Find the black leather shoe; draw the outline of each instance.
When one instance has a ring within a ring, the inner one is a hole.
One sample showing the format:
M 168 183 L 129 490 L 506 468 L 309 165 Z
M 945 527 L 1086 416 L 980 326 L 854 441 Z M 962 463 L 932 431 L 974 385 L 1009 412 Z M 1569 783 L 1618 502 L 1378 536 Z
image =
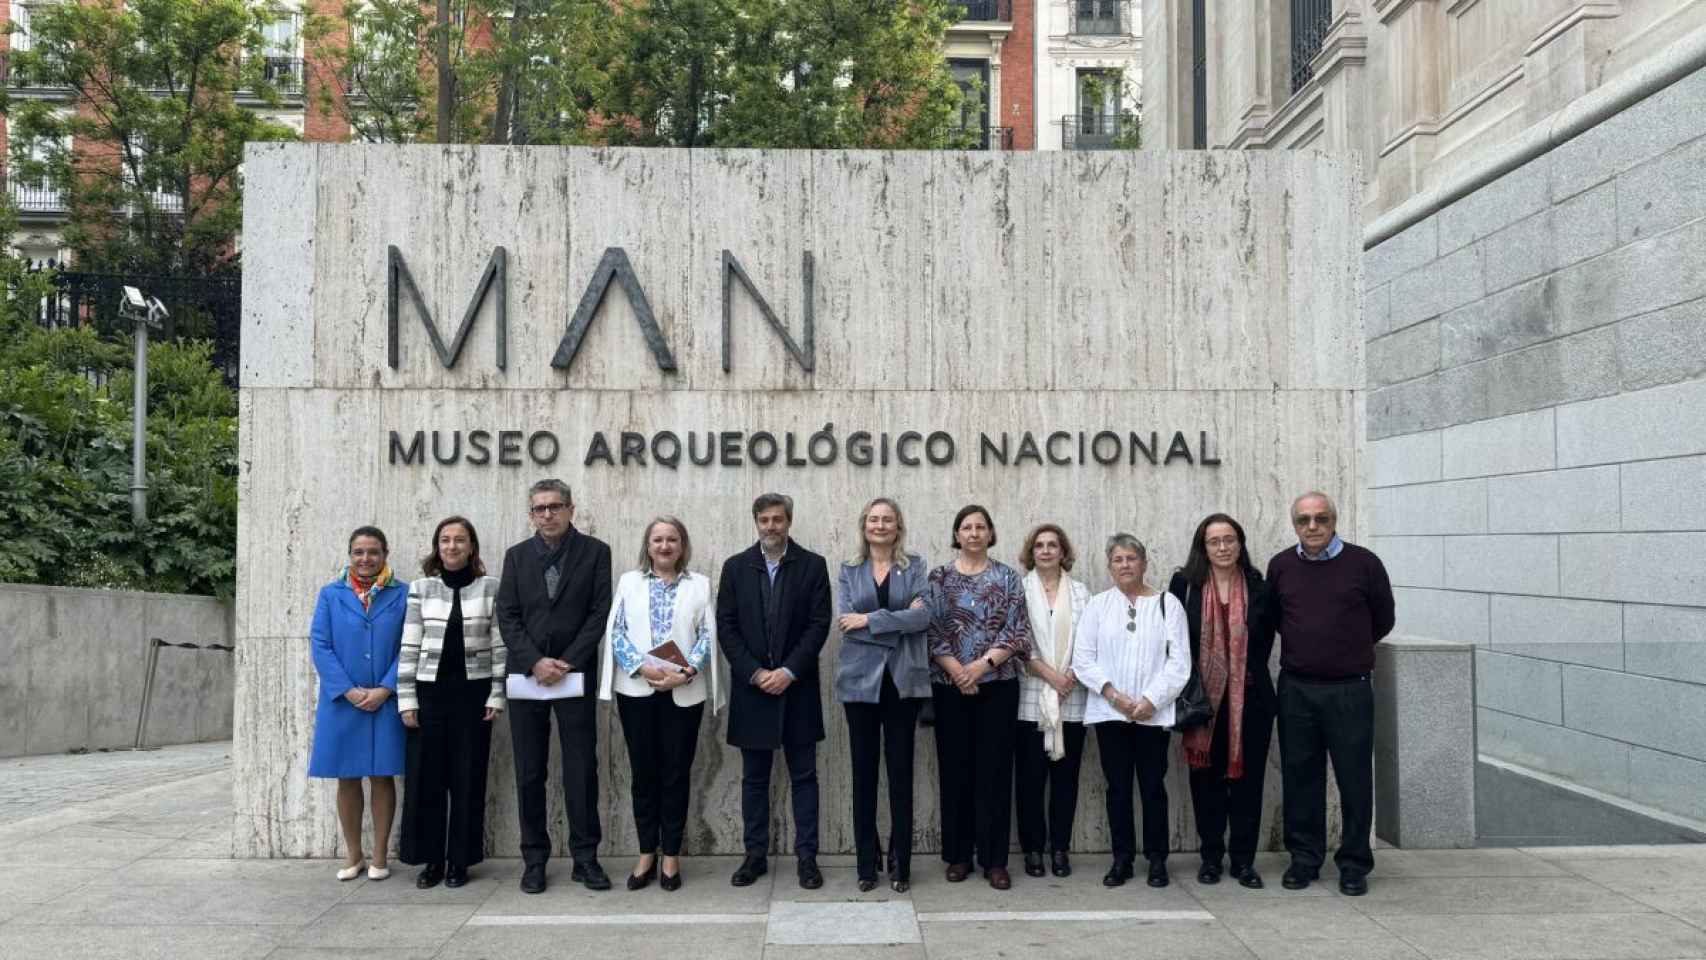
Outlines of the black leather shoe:
M 767 873 L 767 861 L 765 857 L 747 855 L 731 877 L 731 885 L 738 887 L 751 886 L 760 877 Z
M 460 888 L 468 882 L 468 872 L 467 867 L 453 864 L 446 867 L 444 885 L 448 888 Z
M 1134 877 L 1134 869 L 1133 864 L 1130 860 L 1116 859 L 1103 879 L 1102 882 L 1105 887 L 1119 887 Z
M 857 887 L 860 892 L 870 892 L 876 888 L 878 881 L 874 877 L 870 878 L 859 878 L 857 881 Z
M 1045 876 L 1044 858 L 1041 852 L 1026 852 L 1024 856 L 1024 870 L 1027 875 L 1033 877 L 1041 877 Z
M 1307 888 L 1312 882 L 1318 878 L 1318 871 L 1294 865 L 1287 868 L 1282 878 L 1282 886 L 1288 890 L 1302 890 Z
M 814 857 L 799 858 L 797 869 L 799 886 L 803 889 L 814 890 L 821 888 L 823 884 L 823 877 Z
M 1208 885 L 1218 884 L 1221 880 L 1222 872 L 1220 864 L 1204 862 L 1201 866 L 1197 875 L 1198 883 Z
M 1067 851 L 1055 851 L 1052 855 L 1051 869 L 1054 876 L 1062 878 L 1069 877 L 1072 872 L 1071 862 Z
M 1156 888 L 1166 887 L 1171 883 L 1166 863 L 1159 860 L 1150 862 L 1148 869 L 1147 885 Z
M 910 879 L 902 878 L 891 879 L 890 886 L 892 891 L 896 893 L 907 893 L 910 889 Z
M 659 880 L 659 885 L 661 889 L 667 892 L 673 892 L 680 889 L 682 885 L 682 873 L 678 873 L 673 875 L 660 871 Z
M 656 875 L 658 870 L 657 858 L 654 858 L 650 866 L 641 874 L 630 873 L 626 881 L 626 886 L 629 891 L 635 891 L 648 887 Z
M 429 863 L 417 876 L 415 884 L 419 889 L 427 889 L 437 886 L 445 877 L 444 865 L 440 863 Z
M 527 894 L 542 894 L 547 888 L 545 864 L 528 864 L 524 869 L 520 882 L 520 889 Z
M 1252 865 L 1245 864 L 1233 867 L 1231 871 L 1231 876 L 1236 879 L 1241 886 L 1250 889 L 1263 889 L 1265 885 L 1262 878 Z
M 1341 871 L 1339 881 L 1339 891 L 1345 896 L 1364 896 L 1368 891 L 1368 885 L 1366 875 L 1360 872 L 1352 871 Z
M 945 869 L 945 879 L 951 883 L 957 883 L 965 881 L 971 872 L 971 863 L 949 863 Z
M 1003 891 L 1011 889 L 1011 878 L 1009 872 L 1003 867 L 991 867 L 984 870 L 983 874 L 992 889 Z
M 572 881 L 582 883 L 587 889 L 595 891 L 602 891 L 611 889 L 612 884 L 608 876 L 596 859 L 592 859 L 576 863 L 571 874 Z

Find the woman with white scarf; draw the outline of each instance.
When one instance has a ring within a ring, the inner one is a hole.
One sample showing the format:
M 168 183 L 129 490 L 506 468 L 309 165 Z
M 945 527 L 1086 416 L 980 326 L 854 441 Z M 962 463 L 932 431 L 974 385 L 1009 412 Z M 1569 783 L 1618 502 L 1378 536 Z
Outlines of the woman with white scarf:
M 1086 730 L 1083 723 L 1086 692 L 1071 669 L 1075 628 L 1091 596 L 1086 585 L 1068 575 L 1077 559 L 1071 541 L 1059 526 L 1047 522 L 1033 529 L 1025 540 L 1018 560 L 1027 571 L 1023 583 L 1034 648 L 1022 678 L 1015 741 L 1015 808 L 1025 870 L 1032 878 L 1044 876 L 1044 849 L 1048 850 L 1053 875 L 1066 878 L 1071 872 L 1069 852 L 1078 793 L 1078 784 Z

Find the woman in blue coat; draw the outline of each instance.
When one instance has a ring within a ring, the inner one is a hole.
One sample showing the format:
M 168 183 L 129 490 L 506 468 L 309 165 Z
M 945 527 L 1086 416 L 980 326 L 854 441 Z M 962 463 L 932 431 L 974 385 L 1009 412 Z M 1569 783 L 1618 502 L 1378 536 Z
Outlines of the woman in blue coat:
M 393 777 L 403 774 L 405 733 L 393 698 L 397 684 L 400 643 L 406 608 L 407 584 L 398 582 L 390 572 L 387 539 L 377 527 L 365 526 L 354 530 L 348 544 L 349 563 L 338 579 L 320 589 L 311 630 L 313 661 L 320 687 L 309 776 L 338 779 L 337 808 L 347 856 L 346 865 L 336 873 L 339 880 L 353 880 L 365 867 L 369 879 L 382 880 L 388 876 L 388 845 L 397 798 Z M 363 777 L 370 778 L 374 844 L 373 865 L 367 866 L 362 844 Z

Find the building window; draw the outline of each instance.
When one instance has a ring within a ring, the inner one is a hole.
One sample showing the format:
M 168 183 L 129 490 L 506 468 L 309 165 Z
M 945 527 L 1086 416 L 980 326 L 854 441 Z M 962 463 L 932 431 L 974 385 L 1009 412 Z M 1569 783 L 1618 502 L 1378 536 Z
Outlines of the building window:
M 957 22 L 1008 22 L 1012 21 L 1011 0 L 955 0 L 951 7 L 957 7 Z
M 1074 34 L 1094 36 L 1129 36 L 1133 34 L 1130 0 L 1073 0 L 1073 16 L 1072 29 Z
M 1124 71 L 1116 68 L 1078 69 L 1075 82 L 1077 105 L 1077 112 L 1062 119 L 1064 149 L 1087 150 L 1133 148 L 1137 145 L 1138 119 L 1135 113 L 1125 108 L 1128 101 Z
M 24 215 L 53 215 L 65 213 L 67 209 L 63 194 L 44 174 L 28 180 L 20 179 L 15 169 L 7 184 L 10 198 L 17 211 Z M 47 164 L 52 158 L 47 148 L 50 141 L 34 140 L 22 145 L 14 145 L 13 149 L 33 166 Z M 64 151 L 69 152 L 71 140 L 67 137 L 63 142 Z
M 1331 26 L 1332 18 L 1331 0 L 1290 0 L 1291 20 L 1291 93 L 1297 92 L 1313 78 L 1312 62 L 1321 50 Z
M 1207 55 L 1206 0 L 1191 0 L 1191 48 L 1192 52 L 1191 145 L 1192 149 L 1206 149 L 1208 144 L 1207 131 Z
M 10 10 L 10 17 L 14 25 L 10 40 L 10 49 L 19 52 L 32 50 L 33 42 L 31 32 L 32 9 L 30 5 L 22 3 L 13 3 Z
M 262 30 L 263 77 L 265 81 L 287 94 L 300 94 L 303 86 L 304 65 L 300 45 L 301 41 L 300 18 L 294 15 L 286 15 L 265 25 Z
M 989 109 L 990 66 L 987 60 L 950 59 L 948 63 L 949 71 L 962 95 L 959 116 L 952 121 L 954 134 L 970 133 L 978 149 L 988 149 L 990 144 Z

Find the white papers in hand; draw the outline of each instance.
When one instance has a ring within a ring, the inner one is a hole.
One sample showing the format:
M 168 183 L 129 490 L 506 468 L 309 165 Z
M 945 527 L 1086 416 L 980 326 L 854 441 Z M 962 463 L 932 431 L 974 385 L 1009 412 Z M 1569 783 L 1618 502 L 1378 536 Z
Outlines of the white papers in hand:
M 563 679 L 552 685 L 541 684 L 532 674 L 508 674 L 506 678 L 506 694 L 509 699 L 522 700 L 550 700 L 581 697 L 586 694 L 585 673 L 571 672 Z

